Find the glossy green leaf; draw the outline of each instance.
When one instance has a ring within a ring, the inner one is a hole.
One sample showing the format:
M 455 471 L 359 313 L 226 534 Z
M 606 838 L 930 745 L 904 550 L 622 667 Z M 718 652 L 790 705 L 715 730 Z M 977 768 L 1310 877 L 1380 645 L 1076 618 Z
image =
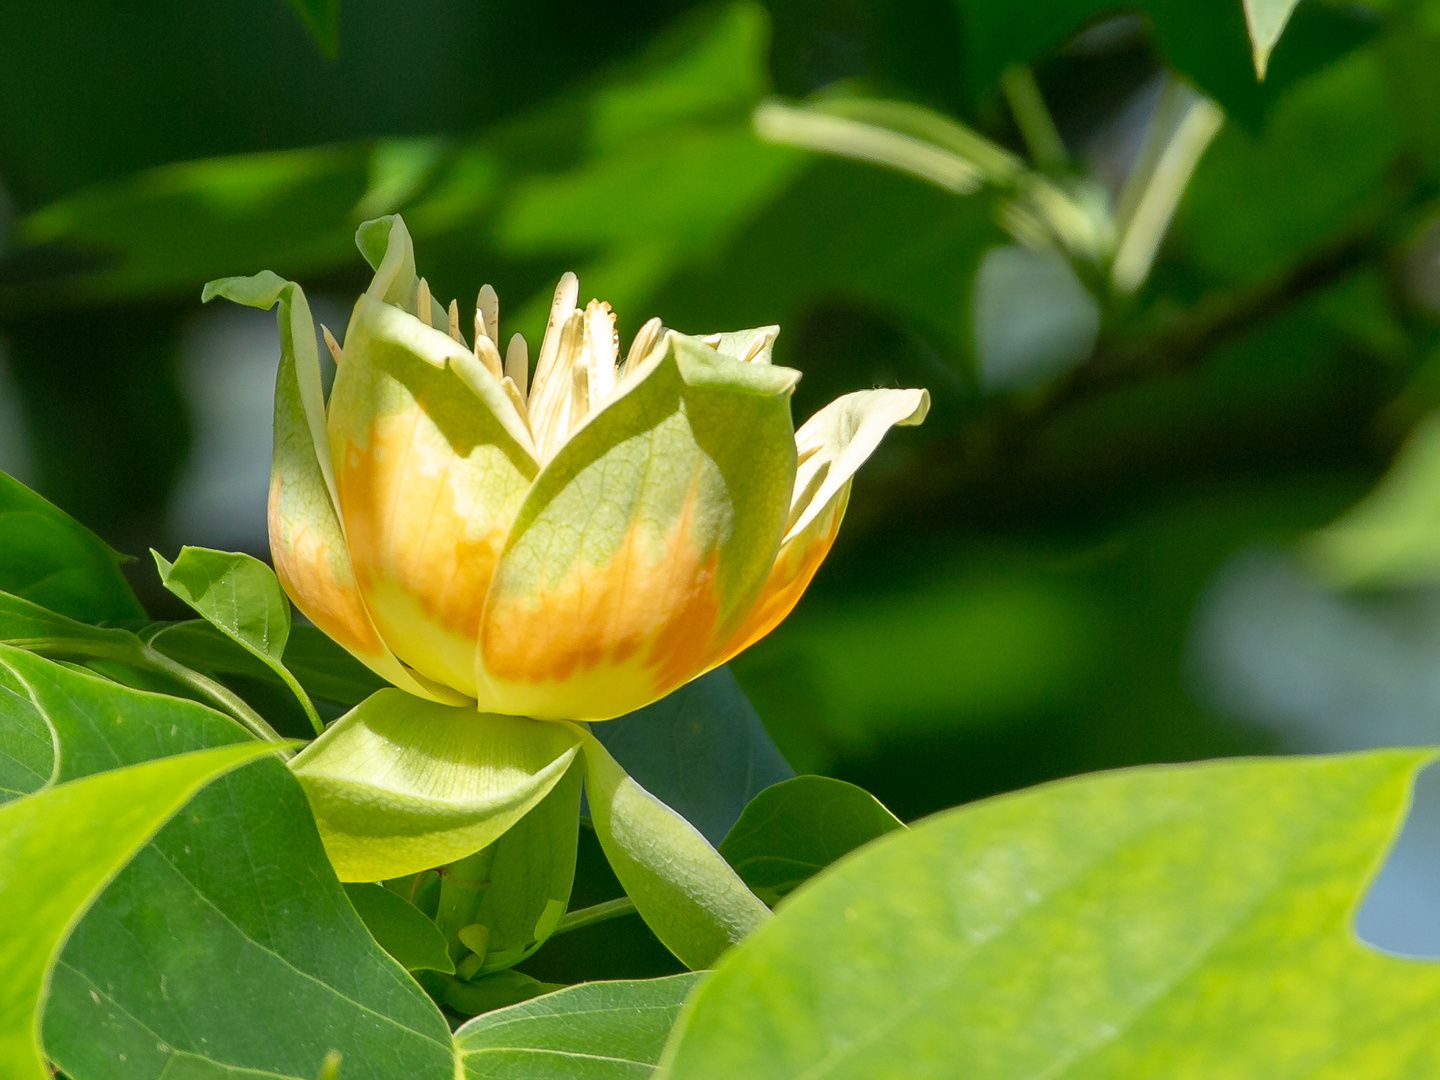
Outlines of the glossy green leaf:
M 0 807 L 0 920 L 6 929 L 0 940 L 0 1039 L 0 1058 L 8 1077 L 42 1080 L 50 1075 L 39 1054 L 39 1010 L 56 952 L 94 897 L 145 841 L 207 781 L 269 750 L 263 744 L 243 744 L 176 756 L 103 773 L 51 787 Z
M 1430 755 L 1412 750 L 1346 756 L 1248 760 L 1143 768 L 1064 781 L 949 811 L 870 846 L 797 891 L 771 922 L 729 956 L 689 1004 L 667 1053 L 666 1077 L 952 1076 L 957 1061 L 994 1080 L 1051 1075 L 1120 1079 L 1158 1076 L 1308 1078 L 1429 1077 L 1440 1064 L 1433 1020 L 1440 1005 L 1440 965 L 1388 957 L 1358 943 L 1350 926 L 1356 903 L 1404 815 L 1414 772 Z
M 779 783 L 758 793 L 717 848 L 756 895 L 772 906 L 808 879 L 849 852 L 904 825 L 872 795 L 855 785 L 827 777 L 806 775 Z
M 145 618 L 145 613 L 119 569 L 124 557 L 113 551 L 101 539 L 52 504 L 6 474 L 0 472 L 0 589 L 82 622 L 118 621 Z
M 401 897 L 375 882 L 346 883 L 344 889 L 359 916 L 378 944 L 398 962 L 411 971 L 425 969 L 452 973 L 455 967 L 449 956 L 445 939 L 433 921 Z
M 736 875 L 726 862 L 692 825 L 630 778 L 596 739 L 588 734 L 585 740 L 586 794 L 596 832 L 612 869 L 650 929 L 692 971 L 711 966 L 727 948 L 746 937 L 766 920 L 770 912 Z
M 273 571 L 261 561 L 243 553 L 230 553 L 185 546 L 173 564 L 152 550 L 163 585 L 231 639 L 267 666 L 292 691 L 318 735 L 324 727 L 304 689 L 284 665 L 283 656 L 291 630 L 290 605 Z
M 639 784 L 685 818 L 713 844 L 718 844 L 749 802 L 760 790 L 794 775 L 729 669 L 723 666 L 692 681 L 653 704 L 619 718 L 592 726 L 592 733 Z
M 652 1074 L 681 1005 L 702 976 L 694 973 L 658 979 L 586 983 L 477 1017 L 460 1028 L 455 1034 L 456 1046 L 468 1080 L 503 1076 L 511 1080 L 642 1080 Z
M 371 881 L 403 876 L 465 857 L 493 842 L 544 798 L 566 772 L 578 749 L 577 736 L 566 726 L 427 702 L 394 688 L 379 691 L 334 724 L 290 763 L 305 790 L 330 857 L 342 881 Z
M 45 1050 L 72 1080 L 151 1080 L 168 1069 L 249 1070 L 273 1076 L 313 1080 L 327 1051 L 338 1050 L 348 1061 L 349 1075 L 382 1080 L 449 1079 L 450 1049 L 443 1019 L 423 992 L 369 935 L 330 869 L 298 785 L 280 761 L 261 761 L 223 778 L 203 791 L 122 870 L 76 928 L 55 967 L 43 1028 Z M 46 728 L 52 745 L 49 774 L 57 781 L 222 744 L 260 749 L 228 718 L 190 701 L 132 690 L 22 651 L 3 648 L 0 658 L 0 730 Z

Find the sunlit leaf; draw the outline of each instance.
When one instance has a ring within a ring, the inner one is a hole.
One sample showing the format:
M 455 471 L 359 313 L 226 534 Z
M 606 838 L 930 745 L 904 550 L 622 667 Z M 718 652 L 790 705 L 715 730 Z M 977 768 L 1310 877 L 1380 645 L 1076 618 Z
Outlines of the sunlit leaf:
M 376 881 L 411 874 L 465 857 L 495 841 L 541 800 L 565 774 L 578 749 L 577 737 L 567 726 L 428 702 L 393 688 L 377 692 L 311 743 L 290 763 L 307 794 L 329 856 L 342 881 Z
M 469 1080 L 503 1076 L 511 1080 L 642 1080 L 652 1073 L 685 997 L 702 977 L 696 973 L 658 979 L 586 983 L 477 1017 L 464 1025 L 455 1034 L 458 1053 Z
M 717 848 L 756 895 L 772 906 L 821 870 L 856 848 L 904 826 L 878 800 L 858 786 L 827 777 L 808 775 L 781 782 L 758 793 Z
M 318 734 L 324 728 L 305 690 L 284 665 L 283 656 L 291 629 L 290 605 L 273 571 L 266 564 L 246 554 L 222 552 L 185 546 L 173 564 L 152 550 L 162 583 L 231 639 L 266 665 L 294 694 Z
M 268 751 L 263 744 L 247 743 L 161 759 L 57 785 L 0 806 L 0 920 L 6 929 L 0 940 L 0 1037 L 0 1058 L 9 1077 L 42 1080 L 50 1075 L 42 1062 L 38 1040 L 40 1002 L 45 994 L 55 953 L 94 897 L 155 830 L 207 782 L 223 772 Z
M 878 842 L 797 890 L 772 921 L 730 954 L 687 1006 L 667 1054 L 666 1077 L 946 1076 L 962 1061 L 995 1080 L 1061 1073 L 1089 1077 L 1424 1077 L 1440 1065 L 1433 1020 L 1440 1001 L 1440 965 L 1388 957 L 1357 943 L 1350 925 L 1356 903 L 1405 812 L 1413 773 L 1428 755 L 1413 750 L 1348 756 L 1259 760 L 1145 768 L 1066 781 L 950 811 Z
M 201 1066 L 313 1080 L 326 1053 L 335 1048 L 349 1060 L 351 1074 L 376 1080 L 449 1079 L 450 1057 L 444 1022 L 431 1002 L 369 935 L 330 869 L 298 785 L 279 761 L 260 761 L 221 779 L 192 800 L 115 878 L 75 929 L 56 965 L 43 1027 L 45 1050 L 72 1080 L 151 1080 L 169 1068 Z M 38 723 L 50 734 L 50 775 L 56 782 L 214 746 L 263 751 L 235 722 L 194 702 L 131 690 L 18 650 L 0 649 L 0 731 L 34 735 Z M 28 718 L 15 709 L 16 701 L 29 707 Z
M 102 622 L 145 618 L 145 613 L 118 568 L 124 559 L 95 535 L 59 509 L 6 474 L 0 473 L 0 589 L 82 622 Z

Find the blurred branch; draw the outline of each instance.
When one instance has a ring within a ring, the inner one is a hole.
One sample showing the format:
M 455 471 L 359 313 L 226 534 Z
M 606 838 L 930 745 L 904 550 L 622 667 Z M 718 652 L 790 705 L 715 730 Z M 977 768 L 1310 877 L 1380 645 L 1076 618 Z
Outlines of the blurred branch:
M 860 520 L 851 525 L 855 533 L 866 531 L 870 522 L 893 520 L 903 507 L 950 505 L 978 471 L 1021 458 L 1032 449 L 1038 436 L 1068 412 L 1121 387 L 1183 374 L 1197 367 L 1218 348 L 1258 328 L 1364 266 L 1384 262 L 1394 244 L 1397 228 L 1414 208 L 1419 193 L 1403 162 L 1396 179 L 1403 173 L 1409 182 L 1393 184 L 1368 219 L 1347 233 L 1312 250 L 1285 271 L 1264 281 L 1212 294 L 1165 323 L 1131 337 L 1103 341 L 1089 360 L 1049 386 L 1043 394 L 1002 400 L 953 435 L 931 441 L 905 474 L 863 500 Z
M 1032 70 L 1028 65 L 1013 64 L 1001 74 L 1000 84 L 1018 128 L 1036 166 L 1042 169 L 1053 170 L 1063 168 L 1069 159 L 1066 148 L 1040 91 Z

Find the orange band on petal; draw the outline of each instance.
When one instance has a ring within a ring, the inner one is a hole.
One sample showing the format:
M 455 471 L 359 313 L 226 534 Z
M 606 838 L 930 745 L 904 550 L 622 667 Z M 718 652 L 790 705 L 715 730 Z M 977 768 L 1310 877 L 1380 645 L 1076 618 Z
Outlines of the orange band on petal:
M 826 509 L 799 535 L 784 544 L 754 606 L 740 627 L 706 667 L 713 667 L 723 664 L 770 632 L 793 610 L 831 549 L 840 527 L 848 500 L 850 489 L 848 483 Z
M 325 536 L 302 521 L 285 523 L 279 515 L 280 485 L 278 475 L 271 485 L 268 516 L 272 559 L 277 576 L 292 601 L 322 631 L 352 653 L 372 657 L 384 656 L 388 651 L 371 622 L 346 558 L 337 558 Z

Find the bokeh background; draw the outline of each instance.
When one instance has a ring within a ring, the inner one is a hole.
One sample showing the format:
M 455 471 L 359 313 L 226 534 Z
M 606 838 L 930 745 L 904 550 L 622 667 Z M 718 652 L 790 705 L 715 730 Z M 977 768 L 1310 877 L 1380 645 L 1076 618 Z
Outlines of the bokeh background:
M 199 304 L 204 280 L 270 269 L 304 283 L 318 317 L 339 333 L 369 273 L 352 244 L 359 220 L 403 211 L 435 295 L 467 305 L 485 280 L 500 290 L 503 323 L 537 341 L 555 278 L 566 269 L 617 308 L 624 341 L 653 313 L 688 333 L 782 323 L 776 361 L 802 369 L 797 420 L 842 392 L 873 386 L 927 385 L 935 405 L 924 427 L 896 431 L 859 477 L 841 540 L 792 619 L 732 665 L 776 742 L 798 771 L 823 772 L 864 785 L 905 818 L 1052 778 L 1137 763 L 1440 741 L 1440 436 L 1429 421 L 1440 387 L 1440 1 L 1301 2 L 1262 82 L 1256 79 L 1240 1 L 1146 0 L 1128 11 L 1094 0 L 805 0 L 708 4 L 650 0 L 598 6 L 565 0 L 344 0 L 332 41 L 333 3 L 60 0 L 43 8 L 0 4 L 0 464 L 133 556 L 193 543 L 263 555 L 276 333 L 270 314 Z M 1440 956 L 1440 781 L 1427 777 L 1403 839 L 1358 918 L 1363 936 L 1392 950 Z M 898 145 L 804 125 L 829 103 L 877 99 L 924 108 Z M 135 587 L 156 617 L 182 617 L 143 557 L 130 564 Z M 754 122 L 762 101 L 802 136 Z M 1005 165 L 964 172 L 966 146 Z M 944 144 L 939 164 L 913 152 L 929 134 Z

